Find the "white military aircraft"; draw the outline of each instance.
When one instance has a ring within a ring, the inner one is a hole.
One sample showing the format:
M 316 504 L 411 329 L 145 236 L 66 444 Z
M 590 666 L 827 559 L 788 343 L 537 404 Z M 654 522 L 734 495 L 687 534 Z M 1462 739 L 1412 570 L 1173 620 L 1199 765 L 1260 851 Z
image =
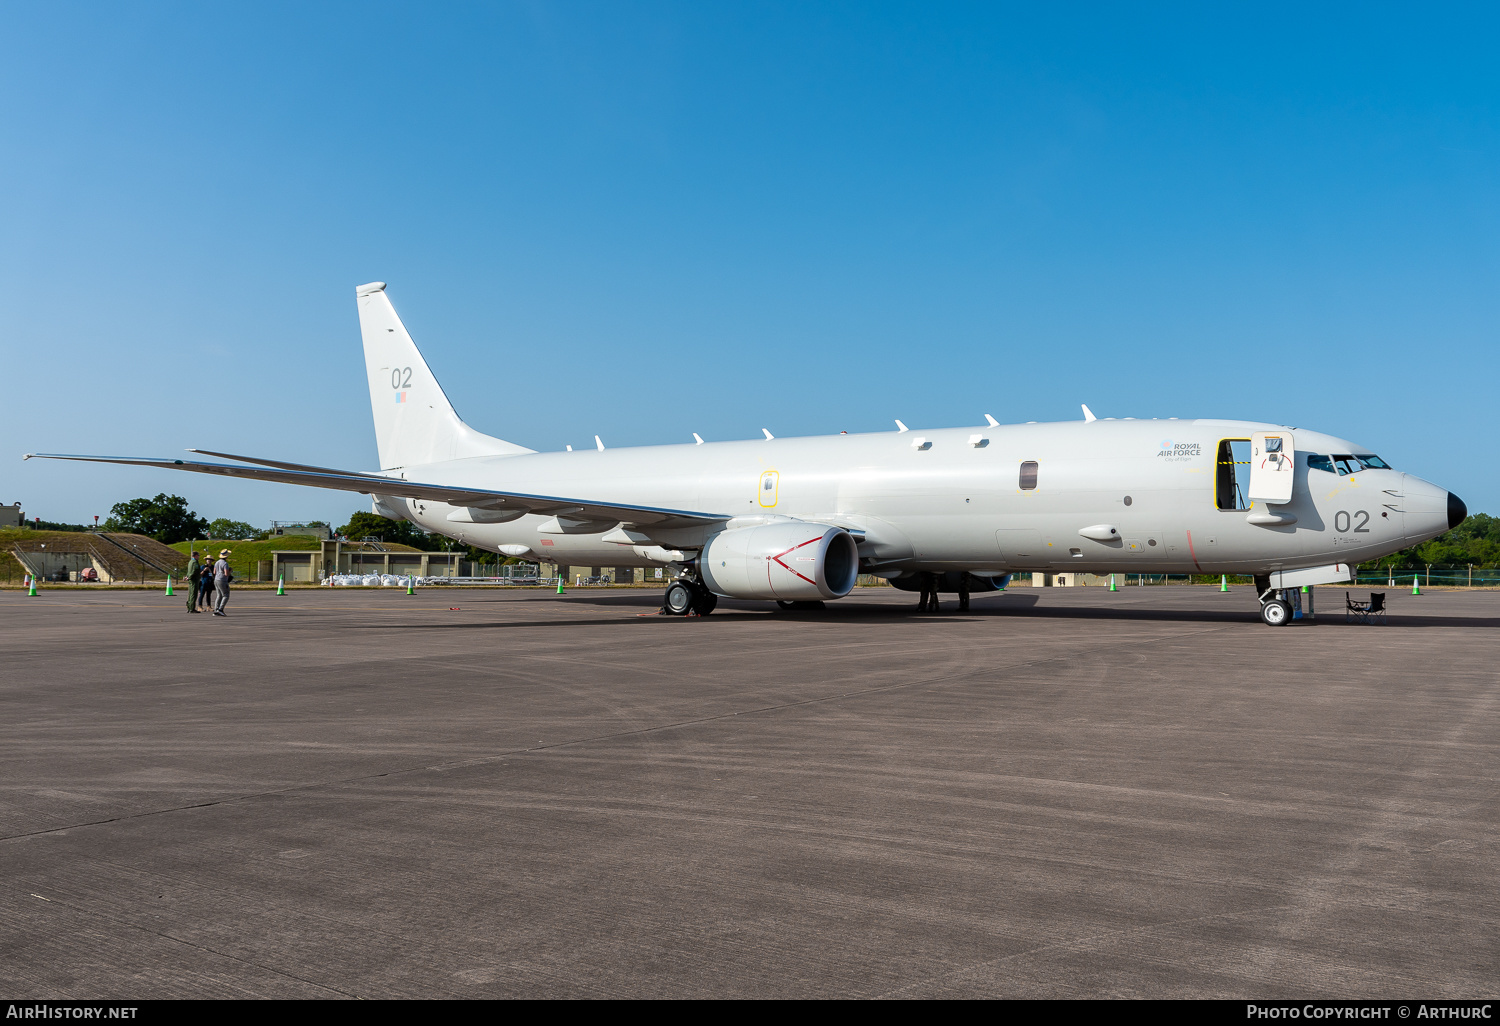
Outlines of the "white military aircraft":
M 237 462 L 53 455 L 48 458 L 131 464 L 346 490 L 371 495 L 375 512 L 486 550 L 569 565 L 658 566 L 673 571 L 662 610 L 672 614 L 709 613 L 720 596 L 804 604 L 845 597 L 861 572 L 877 574 L 908 590 L 983 591 L 1001 589 L 1012 572 L 1253 574 L 1265 624 L 1281 625 L 1293 618 L 1294 588 L 1350 581 L 1352 565 L 1433 538 L 1466 518 L 1466 505 L 1446 489 L 1392 468 L 1361 445 L 1306 429 L 1242 421 L 1098 419 L 1085 406 L 1082 422 L 987 426 L 878 433 L 706 443 L 605 449 L 543 453 L 479 433 L 460 420 L 387 298 L 384 282 L 356 288 L 380 465 L 377 472 L 346 471 L 202 450 L 189 451 Z

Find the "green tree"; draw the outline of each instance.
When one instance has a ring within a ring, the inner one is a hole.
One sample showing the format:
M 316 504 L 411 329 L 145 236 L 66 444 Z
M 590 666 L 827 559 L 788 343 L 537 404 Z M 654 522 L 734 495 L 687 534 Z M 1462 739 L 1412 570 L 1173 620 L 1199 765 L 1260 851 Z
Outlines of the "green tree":
M 110 515 L 103 526 L 104 531 L 143 534 L 168 544 L 203 536 L 209 522 L 188 509 L 187 500 L 179 496 L 160 493 L 152 499 L 140 498 L 116 504 L 111 508 Z
M 426 534 L 408 521 L 394 521 L 376 514 L 362 511 L 352 514 L 349 522 L 335 532 L 351 541 L 370 539 L 407 545 L 427 551 L 438 551 L 443 548 L 441 536 Z
M 244 540 L 258 540 L 265 532 L 245 522 L 234 521 L 226 518 L 218 518 L 208 524 L 207 533 L 210 538 L 217 539 Z
M 47 530 L 65 532 L 86 532 L 92 529 L 85 525 L 79 525 L 50 522 L 45 520 L 29 521 L 34 526 L 42 530 Z
M 1417 546 L 1400 551 L 1364 565 L 1368 567 L 1407 566 L 1420 566 L 1428 564 L 1472 565 L 1486 567 L 1500 566 L 1500 519 L 1483 513 L 1474 513 L 1456 528 Z

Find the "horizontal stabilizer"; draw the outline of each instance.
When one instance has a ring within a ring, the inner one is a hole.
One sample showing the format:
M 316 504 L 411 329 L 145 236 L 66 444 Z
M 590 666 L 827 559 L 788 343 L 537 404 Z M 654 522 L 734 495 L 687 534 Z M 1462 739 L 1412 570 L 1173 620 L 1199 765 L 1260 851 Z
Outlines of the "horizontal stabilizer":
M 184 460 L 49 454 L 27 454 L 26 459 L 41 458 L 145 466 L 370 494 L 440 502 L 454 506 L 550 515 L 564 513 L 579 519 L 619 522 L 663 527 L 686 526 L 727 521 L 731 516 L 507 491 L 419 483 L 392 476 L 316 468 L 254 460 L 262 466 L 245 466 Z

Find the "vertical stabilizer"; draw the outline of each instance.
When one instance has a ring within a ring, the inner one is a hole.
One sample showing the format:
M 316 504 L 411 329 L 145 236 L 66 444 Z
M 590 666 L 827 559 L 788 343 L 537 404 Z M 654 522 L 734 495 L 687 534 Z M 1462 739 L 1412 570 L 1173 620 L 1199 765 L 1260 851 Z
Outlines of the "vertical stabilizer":
M 376 282 L 356 287 L 357 301 L 381 470 L 483 455 L 518 455 L 534 451 L 478 432 L 464 423 L 457 415 L 385 294 L 385 282 Z

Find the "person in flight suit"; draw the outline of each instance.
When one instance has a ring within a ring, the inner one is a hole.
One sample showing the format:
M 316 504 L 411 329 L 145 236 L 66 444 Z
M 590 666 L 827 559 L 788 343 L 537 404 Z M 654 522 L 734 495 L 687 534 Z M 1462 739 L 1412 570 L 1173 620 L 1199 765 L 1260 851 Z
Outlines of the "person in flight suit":
M 193 549 L 187 571 L 187 578 L 189 587 L 186 605 L 189 613 L 197 613 L 203 567 L 199 560 L 200 553 Z

